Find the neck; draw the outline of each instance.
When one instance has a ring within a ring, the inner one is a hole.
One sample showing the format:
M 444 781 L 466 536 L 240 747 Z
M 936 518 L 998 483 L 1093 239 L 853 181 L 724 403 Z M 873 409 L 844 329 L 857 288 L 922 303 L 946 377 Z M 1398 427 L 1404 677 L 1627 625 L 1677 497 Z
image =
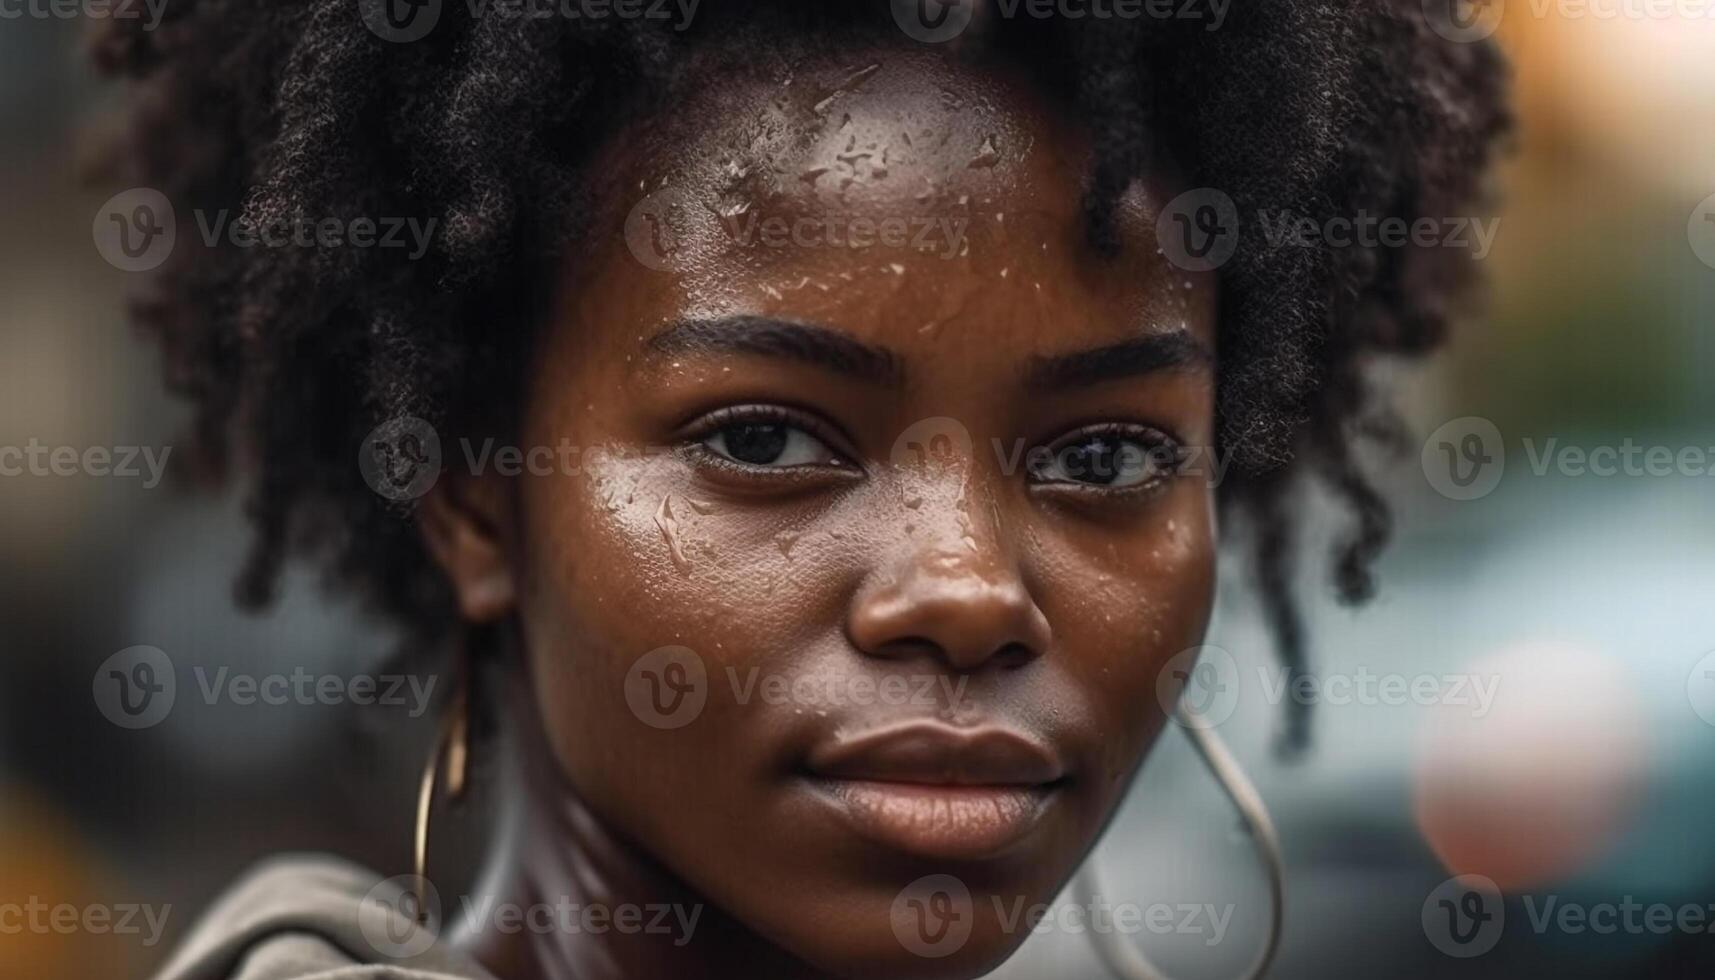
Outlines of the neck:
M 732 976 L 817 977 L 817 973 L 715 907 L 596 815 L 570 785 L 544 740 L 533 698 L 519 681 L 503 682 L 501 729 L 486 762 L 496 766 L 501 804 L 487 859 L 453 941 L 501 980 L 616 980 L 639 977 L 711 978 Z

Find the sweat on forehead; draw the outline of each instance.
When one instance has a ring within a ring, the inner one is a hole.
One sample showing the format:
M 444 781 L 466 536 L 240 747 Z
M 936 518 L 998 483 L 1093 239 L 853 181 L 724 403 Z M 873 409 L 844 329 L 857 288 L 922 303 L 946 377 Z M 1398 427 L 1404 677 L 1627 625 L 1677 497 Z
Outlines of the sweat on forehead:
M 714 207 L 770 198 L 811 198 L 824 205 L 859 208 L 878 197 L 926 201 L 945 196 L 1001 194 L 1020 182 L 1081 173 L 1089 166 L 1089 141 L 1070 106 L 1059 104 L 1018 69 L 991 63 L 974 63 L 944 53 L 871 46 L 832 56 L 825 54 L 740 78 L 709 76 L 708 84 L 691 86 L 685 99 L 634 123 L 615 142 L 625 156 L 622 179 L 652 187 L 669 182 Z

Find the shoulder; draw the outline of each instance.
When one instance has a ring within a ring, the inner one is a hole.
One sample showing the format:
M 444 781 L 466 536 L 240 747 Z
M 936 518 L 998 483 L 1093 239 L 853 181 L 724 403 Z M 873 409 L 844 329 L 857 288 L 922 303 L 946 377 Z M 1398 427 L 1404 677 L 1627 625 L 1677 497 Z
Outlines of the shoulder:
M 249 871 L 215 901 L 155 980 L 494 980 L 487 973 L 419 928 L 401 909 L 409 909 L 398 882 L 344 860 L 324 855 L 289 855 L 269 859 Z

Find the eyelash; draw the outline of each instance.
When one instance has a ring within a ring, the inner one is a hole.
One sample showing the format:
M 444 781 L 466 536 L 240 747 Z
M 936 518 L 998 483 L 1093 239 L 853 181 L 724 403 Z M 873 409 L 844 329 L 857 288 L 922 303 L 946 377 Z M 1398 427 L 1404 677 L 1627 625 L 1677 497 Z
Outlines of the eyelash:
M 1040 447 L 1049 454 L 1049 461 L 1058 461 L 1065 451 L 1081 443 L 1104 438 L 1141 447 L 1151 463 L 1166 457 L 1160 464 L 1158 473 L 1136 484 L 1113 486 L 1071 481 L 1044 481 L 1037 484 L 1069 492 L 1110 496 L 1128 496 L 1151 493 L 1182 473 L 1188 462 L 1181 441 L 1161 429 L 1142 424 L 1113 422 L 1080 427 Z
M 816 480 L 835 470 L 848 474 L 862 470 L 854 461 L 856 456 L 841 449 L 849 442 L 833 427 L 809 413 L 779 405 L 757 404 L 725 407 L 702 416 L 684 432 L 682 448 L 695 463 L 723 473 L 754 481 Z M 1056 491 L 1118 497 L 1151 493 L 1182 471 L 1186 461 L 1179 441 L 1160 429 L 1142 424 L 1113 422 L 1080 427 L 1038 447 L 1032 453 L 1047 452 L 1052 463 L 1073 446 L 1100 438 L 1140 446 L 1154 460 L 1165 454 L 1168 458 L 1156 475 L 1139 483 L 1115 486 L 1064 480 L 1040 481 L 1027 461 L 1025 474 L 1035 486 L 1053 487 Z M 805 463 L 781 465 L 753 464 L 734 459 L 706 444 L 725 430 L 742 425 L 776 425 L 801 432 L 827 448 L 832 464 Z
M 860 469 L 842 448 L 848 441 L 831 426 L 811 414 L 779 405 L 757 404 L 725 407 L 700 417 L 684 432 L 682 448 L 697 464 L 752 480 L 771 480 L 813 478 L 830 470 L 852 472 Z M 778 425 L 807 434 L 826 447 L 836 464 L 793 464 L 778 466 L 745 463 L 726 456 L 707 445 L 707 441 L 725 430 L 739 425 Z

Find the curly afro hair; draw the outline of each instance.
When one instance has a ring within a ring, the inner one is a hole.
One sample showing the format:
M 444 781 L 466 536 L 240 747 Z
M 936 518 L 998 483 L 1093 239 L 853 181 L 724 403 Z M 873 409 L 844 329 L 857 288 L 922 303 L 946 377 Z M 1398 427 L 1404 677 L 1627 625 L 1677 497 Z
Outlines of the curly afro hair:
M 911 45 L 880 0 L 708 0 L 688 29 L 656 19 L 483 16 L 484 5 L 446 2 L 427 37 L 394 44 L 364 26 L 360 0 L 181 0 L 154 31 L 114 18 L 91 41 L 96 65 L 127 83 L 130 107 L 106 176 L 211 214 L 224 208 L 259 225 L 309 216 L 414 215 L 437 222 L 431 249 L 415 261 L 396 249 L 182 247 L 135 301 L 134 317 L 163 343 L 168 384 L 194 402 L 196 457 L 207 475 L 244 471 L 255 544 L 236 589 L 245 606 L 266 605 L 284 559 L 298 553 L 320 561 L 330 582 L 429 637 L 455 626 L 448 588 L 401 509 L 369 490 L 355 462 L 365 435 L 386 419 L 415 415 L 448 432 L 505 429 L 517 407 L 494 402 L 525 369 L 541 291 L 591 211 L 580 170 L 612 131 L 639 113 L 670 111 L 708 63 L 786 74 L 795 60 L 865 41 Z M 1092 241 L 1111 246 L 1108 215 L 1159 139 L 1200 185 L 1224 190 L 1243 214 L 1274 208 L 1318 220 L 1366 213 L 1407 219 L 1459 215 L 1480 202 L 1485 173 L 1508 123 L 1504 62 L 1488 43 L 1452 43 L 1433 31 L 1418 0 L 1250 0 L 1233 5 L 1217 31 L 1204 21 L 995 18 L 970 55 L 1018 62 L 1081 115 L 1097 151 L 1084 192 Z M 1288 669 L 1303 670 L 1303 638 L 1292 590 L 1295 543 L 1289 496 L 1306 477 L 1321 478 L 1347 506 L 1352 525 L 1335 547 L 1332 576 L 1343 600 L 1360 601 L 1373 590 L 1368 567 L 1390 533 L 1389 509 L 1357 465 L 1358 440 L 1400 440 L 1400 423 L 1366 388 L 1366 366 L 1379 355 L 1419 356 L 1440 344 L 1473 280 L 1473 259 L 1453 248 L 1283 247 L 1250 236 L 1220 271 L 1218 437 L 1236 464 L 1219 491 L 1222 512 L 1243 515 L 1265 610 Z M 1307 735 L 1301 710 L 1288 725 L 1288 745 Z

